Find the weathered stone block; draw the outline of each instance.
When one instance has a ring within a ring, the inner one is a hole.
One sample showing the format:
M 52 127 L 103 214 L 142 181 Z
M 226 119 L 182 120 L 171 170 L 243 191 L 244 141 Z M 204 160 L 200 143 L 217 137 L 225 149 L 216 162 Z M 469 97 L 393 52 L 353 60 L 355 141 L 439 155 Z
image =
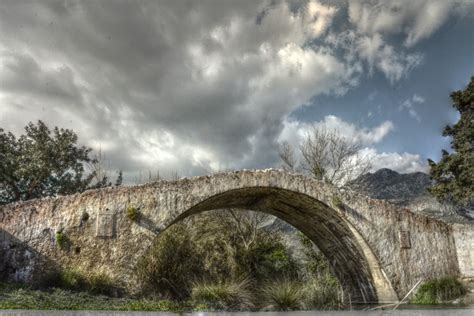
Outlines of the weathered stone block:
M 107 213 L 99 213 L 97 217 L 96 232 L 96 237 L 106 238 L 110 238 L 114 237 L 115 227 L 114 218 L 114 214 L 109 212 Z
M 399 231 L 399 235 L 400 245 L 401 249 L 410 249 L 411 247 L 410 232 L 408 231 Z

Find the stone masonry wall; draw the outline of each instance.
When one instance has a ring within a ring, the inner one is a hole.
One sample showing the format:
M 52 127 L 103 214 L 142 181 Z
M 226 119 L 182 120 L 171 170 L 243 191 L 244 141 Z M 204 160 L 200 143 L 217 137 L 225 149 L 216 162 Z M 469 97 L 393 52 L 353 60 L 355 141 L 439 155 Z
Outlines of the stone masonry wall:
M 241 188 L 265 187 L 291 191 L 311 197 L 327 206 L 327 210 L 351 225 L 360 236 L 358 240 L 373 254 L 381 273 L 389 282 L 400 298 L 421 278 L 425 279 L 442 275 L 457 275 L 461 272 L 472 271 L 465 268 L 467 258 L 464 254 L 472 250 L 473 230 L 469 225 L 460 230 L 437 220 L 418 215 L 385 202 L 364 197 L 352 192 L 341 192 L 321 182 L 315 181 L 304 176 L 276 170 L 232 172 L 167 182 L 163 181 L 139 186 L 111 188 L 88 191 L 81 194 L 23 202 L 2 206 L 0 210 L 0 237 L 5 249 L 7 235 L 42 257 L 60 265 L 72 267 L 87 271 L 100 271 L 108 274 L 124 285 L 131 286 L 135 284 L 133 273 L 135 264 L 149 246 L 157 234 L 189 210 L 212 197 Z M 61 250 L 56 244 L 55 234 L 61 230 L 70 241 L 69 250 Z M 140 210 L 140 219 L 136 224 L 126 217 L 127 206 L 133 206 Z M 333 204 L 335 196 L 339 196 L 344 203 L 343 209 Z M 16 278 L 28 280 L 28 274 L 19 269 Z M 295 223 L 306 221 L 295 209 Z M 1 260 L 10 260 L 4 249 Z M 251 209 L 254 202 L 249 200 L 246 205 Z M 457 252 L 456 245 L 462 249 Z M 268 195 L 267 199 L 272 199 L 272 195 Z M 89 218 L 85 221 L 85 212 Z M 458 257 L 462 258 L 458 266 Z
M 459 264 L 460 272 L 462 277 L 467 278 L 474 278 L 474 232 L 473 225 L 465 224 L 453 224 L 453 234 L 456 246 L 456 252 Z

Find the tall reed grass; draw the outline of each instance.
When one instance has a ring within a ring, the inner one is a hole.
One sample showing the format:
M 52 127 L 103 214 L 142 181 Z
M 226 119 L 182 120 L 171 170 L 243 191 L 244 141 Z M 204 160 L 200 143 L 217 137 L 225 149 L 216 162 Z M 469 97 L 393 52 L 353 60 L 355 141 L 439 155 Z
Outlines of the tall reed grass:
M 225 281 L 215 283 L 207 281 L 197 282 L 194 283 L 192 288 L 191 297 L 195 304 L 203 304 L 213 310 L 235 311 L 244 310 L 251 310 L 254 306 L 252 299 L 251 284 L 248 278 L 243 278 L 245 279 Z
M 301 283 L 290 280 L 283 279 L 285 280 L 274 281 L 264 286 L 262 293 L 264 305 L 263 310 L 279 311 L 290 311 L 303 309 L 304 305 L 303 306 L 304 292 L 303 287 Z

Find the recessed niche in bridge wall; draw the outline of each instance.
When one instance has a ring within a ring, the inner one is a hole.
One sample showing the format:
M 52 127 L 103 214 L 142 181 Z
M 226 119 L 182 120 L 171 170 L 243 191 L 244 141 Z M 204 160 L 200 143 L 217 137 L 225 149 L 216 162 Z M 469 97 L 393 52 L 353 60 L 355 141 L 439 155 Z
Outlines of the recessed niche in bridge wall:
M 409 249 L 411 248 L 410 235 L 409 231 L 399 231 L 399 238 L 402 250 L 403 249 Z
M 97 224 L 96 237 L 109 238 L 115 237 L 114 236 L 114 214 L 112 213 L 99 213 L 97 217 Z

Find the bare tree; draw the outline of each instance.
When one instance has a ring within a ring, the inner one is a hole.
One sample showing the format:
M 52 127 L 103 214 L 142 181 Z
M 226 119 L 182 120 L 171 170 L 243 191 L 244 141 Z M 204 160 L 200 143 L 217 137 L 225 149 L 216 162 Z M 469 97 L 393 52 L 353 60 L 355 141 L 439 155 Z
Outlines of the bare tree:
M 300 165 L 302 169 L 318 180 L 322 180 L 337 186 L 341 186 L 348 181 L 368 172 L 371 168 L 370 157 L 361 154 L 362 145 L 360 142 L 348 140 L 337 131 L 331 130 L 313 125 L 305 136 L 299 147 L 301 155 L 301 163 L 295 156 L 295 152 L 291 144 L 284 142 L 280 145 L 279 151 L 279 155 L 284 164 L 284 168 L 288 170 L 294 170 Z
M 106 155 L 102 153 L 101 147 L 100 146 L 98 152 L 94 157 L 94 161 L 89 166 L 89 168 L 93 171 L 94 175 L 94 179 L 96 183 L 100 183 L 107 180 L 109 177 L 108 166 L 106 166 L 107 162 L 105 156 Z
M 303 160 L 303 169 L 307 171 L 318 180 L 323 180 L 334 185 L 338 186 L 342 185 L 346 182 L 368 172 L 371 167 L 370 158 L 361 154 L 362 144 L 357 141 L 351 141 L 346 138 L 336 131 L 332 131 L 321 127 L 313 126 L 307 134 L 300 147 Z
M 244 245 L 245 249 L 249 249 L 256 240 L 257 240 L 258 234 L 263 225 L 267 224 L 272 218 L 272 216 L 262 212 L 246 211 L 239 209 L 230 209 L 228 210 L 233 220 L 233 225 L 236 229 L 239 237 Z
M 162 179 L 160 175 L 160 171 L 157 169 L 156 173 L 153 173 L 149 168 L 148 173 L 148 182 L 154 182 L 158 181 Z
M 161 175 L 159 168 L 154 172 L 150 169 L 146 170 L 148 171 L 143 172 L 140 170 L 138 171 L 138 175 L 135 179 L 135 183 L 137 184 L 141 184 L 155 182 L 162 180 L 166 180 L 167 179 L 171 181 L 179 180 L 178 170 L 174 171 L 174 170 L 169 171 L 169 176 L 168 178 L 162 177 L 162 173 Z M 147 173 L 149 175 L 144 175 Z
M 88 166 L 94 176 L 94 180 L 95 184 L 90 187 L 96 188 L 100 188 L 105 187 L 112 186 L 110 171 L 110 165 L 104 153 L 102 151 L 100 146 L 97 154 L 95 155 L 93 160 Z M 123 178 L 123 174 L 122 170 L 116 170 L 117 177 L 114 183 L 115 186 L 119 186 L 122 185 Z
M 178 170 L 174 170 L 176 171 L 171 171 L 170 180 L 174 181 L 179 180 Z
M 236 248 L 238 244 L 243 246 L 245 249 L 249 249 L 254 243 L 261 239 L 264 234 L 271 234 L 271 231 L 262 231 L 262 228 L 274 220 L 273 216 L 266 213 L 233 208 L 210 211 L 203 216 L 191 218 L 189 222 L 192 226 L 200 227 L 199 228 L 198 232 L 193 232 L 197 235 L 195 237 L 199 239 L 204 238 L 209 238 L 214 235 L 222 235 L 222 230 L 232 234 L 236 238 L 233 241 L 234 245 L 228 245 L 229 247 Z
M 279 149 L 279 156 L 283 162 L 283 167 L 284 169 L 289 171 L 293 171 L 296 169 L 297 161 L 294 151 L 293 146 L 291 145 L 286 141 L 285 141 L 280 144 Z
M 140 185 L 138 184 L 143 184 L 143 175 L 141 169 L 138 173 L 138 175 L 139 176 L 135 177 L 135 184 Z

